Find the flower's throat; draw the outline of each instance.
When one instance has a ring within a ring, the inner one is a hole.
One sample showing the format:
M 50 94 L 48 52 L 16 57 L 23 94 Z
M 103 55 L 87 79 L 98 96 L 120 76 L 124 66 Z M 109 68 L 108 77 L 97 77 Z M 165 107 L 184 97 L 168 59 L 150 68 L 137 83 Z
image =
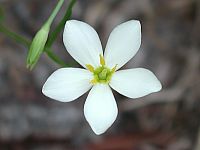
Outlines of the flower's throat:
M 94 77 L 91 81 L 92 84 L 102 83 L 104 84 L 108 84 L 110 81 L 113 74 L 116 70 L 117 64 L 114 68 L 110 69 L 109 68 L 105 66 L 105 61 L 102 55 L 100 55 L 100 64 L 102 65 L 96 68 L 95 69 L 92 65 L 88 64 L 86 66 L 89 71 L 93 73 L 93 77 Z

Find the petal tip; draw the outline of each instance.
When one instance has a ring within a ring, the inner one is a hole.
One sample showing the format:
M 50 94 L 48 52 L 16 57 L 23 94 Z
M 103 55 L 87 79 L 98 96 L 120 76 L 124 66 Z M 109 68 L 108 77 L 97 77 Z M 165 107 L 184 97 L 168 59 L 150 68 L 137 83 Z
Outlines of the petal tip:
M 45 87 L 46 83 L 47 82 L 45 82 L 41 90 L 42 93 L 46 96 L 47 96 L 46 93 L 46 85 Z
M 102 130 L 93 128 L 92 129 L 96 135 L 100 135 L 104 133 L 105 133 L 106 130 Z
M 161 83 L 157 78 L 157 82 L 154 88 L 154 92 L 157 92 L 161 91 L 162 87 L 162 84 Z
M 76 22 L 80 22 L 77 20 L 68 20 L 67 22 L 66 20 L 66 25 Z
M 141 22 L 138 20 L 129 20 L 131 21 L 127 21 L 134 24 L 135 26 L 140 27 L 141 27 Z
M 116 120 L 117 114 L 116 117 L 113 118 L 115 118 L 113 122 L 112 120 L 112 123 L 108 124 L 110 123 L 105 123 L 107 124 L 103 123 L 105 124 L 97 123 L 95 121 L 89 120 L 90 119 L 86 117 L 86 119 L 90 126 L 93 131 L 96 135 L 100 135 L 106 132 L 112 125 L 115 120 Z
M 158 80 L 157 92 L 158 90 L 159 92 L 162 88 L 162 85 L 160 81 Z

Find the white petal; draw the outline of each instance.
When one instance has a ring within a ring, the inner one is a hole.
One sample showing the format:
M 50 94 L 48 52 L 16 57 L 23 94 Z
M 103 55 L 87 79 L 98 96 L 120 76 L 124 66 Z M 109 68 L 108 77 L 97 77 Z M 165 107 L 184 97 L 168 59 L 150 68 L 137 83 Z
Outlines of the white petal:
M 142 68 L 134 68 L 136 69 L 131 69 L 118 71 L 114 73 L 111 80 L 110 85 L 113 89 L 117 91 L 121 94 L 131 98 L 138 98 L 147 95 L 151 93 L 160 91 L 162 87 L 161 83 L 160 82 L 152 72 L 146 69 Z
M 118 111 L 117 105 L 115 99 L 111 90 L 109 86 L 107 85 L 102 84 L 98 84 L 94 86 L 89 93 L 84 106 L 84 114 L 86 118 L 94 132 L 98 135 L 104 133 L 113 123 L 116 119 Z
M 102 47 L 99 37 L 96 31 L 89 25 L 83 22 L 75 20 L 69 20 L 71 21 L 67 21 L 65 27 L 63 37 L 63 41 L 66 48 L 70 55 L 80 64 L 81 64 L 84 68 L 86 64 L 90 64 L 94 66 L 95 67 L 99 66 L 99 57 L 100 53 L 101 55 L 103 54 Z
M 110 35 L 106 46 L 105 51 L 104 58 L 105 56 L 106 65 L 111 68 L 115 66 L 117 63 L 117 69 L 118 69 L 128 62 L 137 52 L 138 51 L 141 44 L 141 26 L 139 21 L 135 20 L 131 20 L 131 21 L 126 22 L 119 25 L 112 31 Z
M 82 95 L 89 90 L 92 86 L 90 83 L 90 81 L 92 78 L 92 74 L 88 71 L 84 69 L 74 68 L 61 68 L 54 72 L 47 80 L 42 89 L 43 94 L 46 95 L 46 96 L 59 101 L 66 102 L 72 101 L 76 99 Z

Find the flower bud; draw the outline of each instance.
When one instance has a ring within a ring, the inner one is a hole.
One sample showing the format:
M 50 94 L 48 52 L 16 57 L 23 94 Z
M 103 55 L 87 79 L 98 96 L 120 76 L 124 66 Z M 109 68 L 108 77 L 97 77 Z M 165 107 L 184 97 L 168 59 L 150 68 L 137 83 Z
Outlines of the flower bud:
M 32 69 L 33 69 L 33 68 L 37 62 L 44 50 L 45 45 L 47 41 L 50 28 L 50 25 L 48 24 L 44 24 L 44 26 L 38 31 L 33 39 L 29 49 L 29 51 L 27 59 L 27 68 Z

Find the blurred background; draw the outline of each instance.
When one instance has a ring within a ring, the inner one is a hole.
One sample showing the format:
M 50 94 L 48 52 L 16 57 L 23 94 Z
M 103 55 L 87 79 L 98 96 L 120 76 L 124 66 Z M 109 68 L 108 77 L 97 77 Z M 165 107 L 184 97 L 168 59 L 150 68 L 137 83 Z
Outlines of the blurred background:
M 163 85 L 163 91 L 138 99 L 129 99 L 114 92 L 119 108 L 119 114 L 117 119 L 110 129 L 104 134 L 100 136 L 96 136 L 90 128 L 83 115 L 83 107 L 87 94 L 84 95 L 77 100 L 70 103 L 63 103 L 52 100 L 46 97 L 41 93 L 41 89 L 48 76 L 59 67 L 44 54 L 33 71 L 29 71 L 26 67 L 25 62 L 27 54 L 27 49 L 23 46 L 8 38 L 4 34 L 0 33 L 0 150 L 108 150 L 200 150 L 200 48 L 200 0 L 79 0 L 74 7 L 72 18 L 84 21 L 92 25 L 97 31 L 104 47 L 110 33 L 115 26 L 130 19 L 137 19 L 141 21 L 142 27 L 142 45 L 137 55 L 123 68 L 144 67 L 149 69 L 154 72 Z M 0 7 L 3 11 L 5 16 L 3 24 L 12 30 L 30 39 L 31 39 L 48 17 L 57 2 L 53 0 L 0 0 Z M 74 63 L 76 67 L 79 67 L 67 52 L 62 44 L 62 32 L 53 46 L 54 51 L 67 62 Z M 62 17 L 69 1 L 66 0 L 64 5 L 53 25 L 52 30 Z

